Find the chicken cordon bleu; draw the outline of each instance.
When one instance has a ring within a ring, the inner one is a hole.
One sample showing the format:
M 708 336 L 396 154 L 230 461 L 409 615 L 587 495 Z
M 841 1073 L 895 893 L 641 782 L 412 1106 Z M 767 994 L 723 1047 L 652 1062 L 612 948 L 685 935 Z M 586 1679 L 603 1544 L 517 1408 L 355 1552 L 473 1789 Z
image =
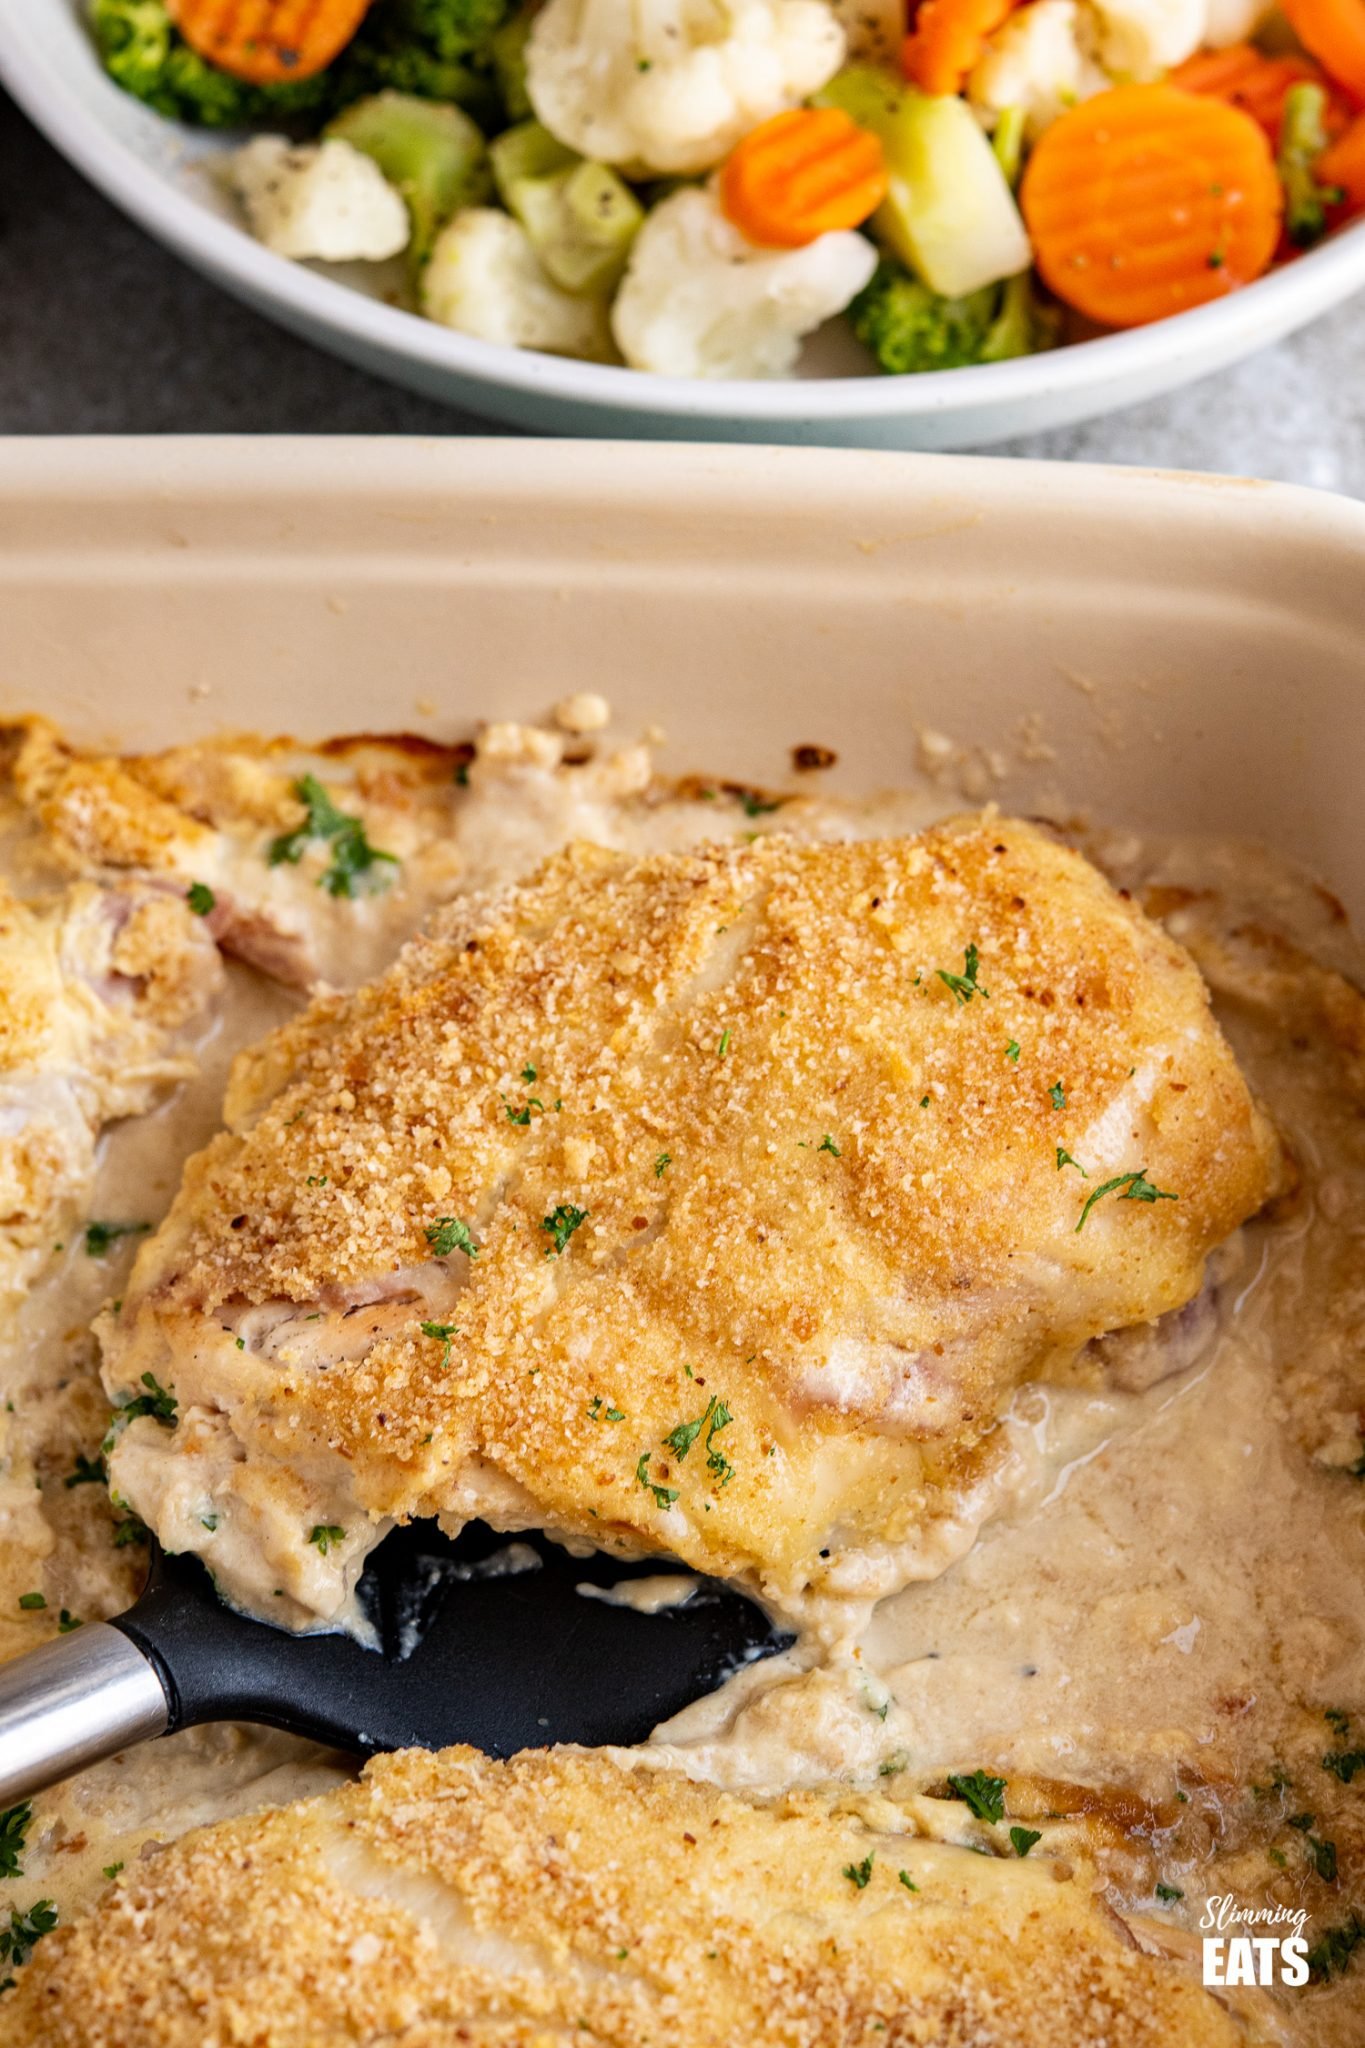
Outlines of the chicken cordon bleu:
M 78 882 L 51 897 L 24 903 L 0 882 L 0 1297 L 8 1306 L 18 1299 L 87 1203 L 95 1173 L 97 1140 L 105 1124 L 142 1113 L 194 1068 L 178 1035 L 202 1018 L 222 988 L 222 968 L 213 940 L 183 900 L 146 884 L 131 882 L 116 888 Z
M 503 1766 L 458 1748 L 435 1756 L 413 1751 L 371 1764 L 360 1783 L 300 1805 L 199 1831 L 126 1872 L 92 1915 L 47 1938 L 4 2010 L 9 2048 L 441 2048 L 538 2048 L 593 2041 L 628 2048 L 679 2040 L 710 2048 L 757 2042 L 804 2048 L 871 2043 L 968 2048 L 1023 2040 L 1038 2048 L 1113 2041 L 1129 2048 L 1236 2048 L 1257 2037 L 1159 1947 L 1159 1927 L 1131 1928 L 1103 1904 L 1084 1856 L 1042 1851 L 1027 1861 L 990 1846 L 990 1826 L 975 1841 L 936 1839 L 935 1810 L 949 1822 L 964 1809 L 944 1801 L 837 1792 L 745 1800 L 652 1768 L 645 1757 L 564 1750 L 526 1754 Z
M 106 1385 L 117 1405 L 110 1480 L 172 1550 L 200 1552 L 226 1598 L 294 1626 L 363 1626 L 350 1596 L 366 1555 L 395 1521 L 433 1516 L 452 1533 L 472 1518 L 628 1554 L 665 1551 L 795 1614 L 879 1597 L 968 1543 L 997 1419 L 1022 1380 L 1085 1373 L 1090 1339 L 1177 1308 L 1198 1292 L 1206 1256 L 1274 1191 L 1279 1149 L 1213 1020 L 1199 972 L 1181 947 L 1049 832 L 983 813 L 903 839 L 810 847 L 785 838 L 640 859 L 577 844 L 529 880 L 443 909 L 385 975 L 349 997 L 323 997 L 237 1064 L 222 1134 L 192 1160 L 166 1224 L 141 1250 L 125 1300 L 100 1323 Z

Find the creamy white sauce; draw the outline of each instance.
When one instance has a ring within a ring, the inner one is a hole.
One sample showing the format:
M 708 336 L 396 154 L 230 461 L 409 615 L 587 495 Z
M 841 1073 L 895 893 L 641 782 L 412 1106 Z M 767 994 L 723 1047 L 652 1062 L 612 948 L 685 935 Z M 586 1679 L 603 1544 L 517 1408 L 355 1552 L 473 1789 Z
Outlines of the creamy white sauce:
M 701 1581 L 686 1573 L 658 1573 L 624 1579 L 606 1587 L 582 1581 L 574 1589 L 579 1596 L 616 1607 L 627 1608 L 645 1615 L 654 1615 L 685 1605 L 699 1591 Z

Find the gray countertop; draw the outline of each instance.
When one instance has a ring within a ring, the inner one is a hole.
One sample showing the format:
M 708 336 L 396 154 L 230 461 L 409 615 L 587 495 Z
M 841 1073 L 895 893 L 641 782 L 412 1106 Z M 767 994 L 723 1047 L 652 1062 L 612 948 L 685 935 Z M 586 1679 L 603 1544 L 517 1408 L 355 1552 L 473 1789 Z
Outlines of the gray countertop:
M 127 221 L 79 178 L 0 94 L 0 432 L 37 434 L 201 432 L 462 433 L 500 430 L 374 380 L 289 337 L 201 280 Z M 1084 425 L 1007 444 L 998 452 L 1254 474 L 1365 496 L 1365 297 L 1359 297 L 1299 335 L 1183 391 Z

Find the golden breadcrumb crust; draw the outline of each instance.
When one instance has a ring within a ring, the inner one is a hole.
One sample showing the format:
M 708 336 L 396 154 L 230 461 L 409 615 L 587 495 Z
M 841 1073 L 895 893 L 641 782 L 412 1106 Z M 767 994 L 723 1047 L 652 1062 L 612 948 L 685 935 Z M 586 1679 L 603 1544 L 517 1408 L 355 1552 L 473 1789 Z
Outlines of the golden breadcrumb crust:
M 123 1313 L 102 1326 L 110 1392 L 138 1393 L 148 1373 L 175 1391 L 188 1426 L 132 1425 L 114 1481 L 154 1525 L 166 1460 L 232 1432 L 216 1513 L 232 1515 L 270 1469 L 291 1485 L 296 1557 L 319 1522 L 368 1543 L 367 1518 L 491 1513 L 460 1488 L 503 1484 L 505 1524 L 540 1523 L 606 1544 L 670 1550 L 705 1570 L 754 1576 L 777 1601 L 839 1574 L 868 1545 L 889 1556 L 970 1478 L 972 1452 L 1022 1378 L 1065 1368 L 1096 1333 L 1177 1307 L 1197 1290 L 1206 1253 L 1268 1196 L 1277 1156 L 1185 953 L 1075 853 L 1027 825 L 983 815 L 900 840 L 811 847 L 786 839 L 638 859 L 579 845 L 550 860 L 530 883 L 445 909 L 384 977 L 347 999 L 323 999 L 242 1063 L 227 1106 L 234 1127 L 191 1162 L 171 1218 L 139 1258 Z M 178 1525 L 175 1536 L 225 1563 L 228 1544 Z M 287 1590 L 327 1612 L 314 1552 L 309 1591 Z
M 1180 1964 L 1143 1950 L 1096 1898 L 1089 1868 L 1071 1859 L 984 1855 L 927 1838 L 889 1798 L 797 1793 L 766 1804 L 721 1793 L 620 1753 L 533 1752 L 499 1765 L 463 1748 L 434 1755 L 413 1751 L 372 1763 L 361 1782 L 310 1802 L 196 1832 L 123 1875 L 91 1916 L 46 1937 L 4 2006 L 6 2048 L 413 2048 L 593 2041 L 620 2048 L 781 2044 L 781 2048 L 910 2048 L 1232 2048 L 1247 2035 Z

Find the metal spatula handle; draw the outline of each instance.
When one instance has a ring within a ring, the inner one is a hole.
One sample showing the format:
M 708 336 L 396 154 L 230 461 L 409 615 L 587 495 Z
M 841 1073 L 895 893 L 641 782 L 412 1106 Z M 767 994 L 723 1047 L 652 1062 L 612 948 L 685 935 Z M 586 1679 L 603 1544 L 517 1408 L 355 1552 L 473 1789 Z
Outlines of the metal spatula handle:
M 0 1810 L 130 1745 L 165 1732 L 172 1718 L 167 1696 L 152 1664 L 125 1634 L 107 1623 L 91 1622 L 0 1667 Z

